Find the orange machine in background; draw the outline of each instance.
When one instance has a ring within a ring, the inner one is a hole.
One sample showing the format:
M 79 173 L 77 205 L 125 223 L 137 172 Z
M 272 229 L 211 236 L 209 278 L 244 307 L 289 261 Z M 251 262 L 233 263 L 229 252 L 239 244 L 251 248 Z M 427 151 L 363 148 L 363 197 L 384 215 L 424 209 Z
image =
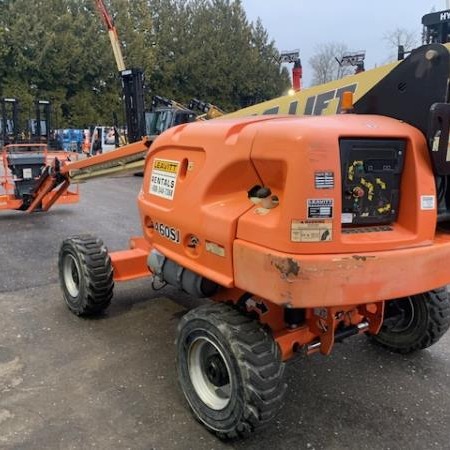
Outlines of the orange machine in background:
M 1 111 L 0 122 L 0 144 L 2 163 L 0 167 L 0 210 L 12 209 L 21 210 L 27 210 L 41 184 L 41 179 L 46 173 L 59 171 L 63 165 L 78 158 L 76 153 L 65 151 L 51 129 L 51 105 L 49 101 L 39 100 L 35 102 L 35 118 L 29 119 L 25 126 L 19 119 L 19 101 L 14 98 L 3 98 L 0 102 Z M 66 187 L 59 186 L 58 203 L 74 203 L 79 201 L 78 186 L 68 191 Z M 42 204 L 37 204 L 35 209 L 40 209 Z
M 3 192 L 0 191 L 0 210 L 12 209 L 21 210 L 26 210 L 31 203 L 35 191 L 39 186 L 40 180 L 44 171 L 59 170 L 60 167 L 77 158 L 76 154 L 70 152 L 50 150 L 46 144 L 10 144 L 3 147 L 2 152 L 2 167 L 0 171 L 0 186 Z M 78 186 L 74 186 L 69 190 L 66 186 L 57 199 L 57 204 L 68 204 L 77 203 L 79 199 Z M 41 207 L 37 205 L 37 210 Z

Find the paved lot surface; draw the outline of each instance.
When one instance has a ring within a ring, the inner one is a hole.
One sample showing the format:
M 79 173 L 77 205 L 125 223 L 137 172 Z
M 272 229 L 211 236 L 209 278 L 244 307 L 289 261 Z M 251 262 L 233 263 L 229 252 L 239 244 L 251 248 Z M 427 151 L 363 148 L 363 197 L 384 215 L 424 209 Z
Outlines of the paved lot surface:
M 81 320 L 72 315 L 63 304 L 57 278 L 57 254 L 61 240 L 68 235 L 87 231 L 101 236 L 111 251 L 124 248 L 130 235 L 139 233 L 139 221 L 134 199 L 142 179 L 130 176 L 91 182 L 81 187 L 82 201 L 77 206 L 56 208 L 47 214 L 0 213 L 0 448 L 7 449 L 272 449 L 450 449 L 450 333 L 429 350 L 407 357 L 390 354 L 371 346 L 364 337 L 357 337 L 337 346 L 331 358 L 316 356 L 290 363 L 287 370 L 289 389 L 286 404 L 278 420 L 261 433 L 245 441 L 223 444 L 192 419 L 177 385 L 174 342 L 176 325 L 181 315 L 198 302 L 169 288 L 154 293 L 148 280 L 117 285 L 114 303 L 103 318 L 95 320 Z

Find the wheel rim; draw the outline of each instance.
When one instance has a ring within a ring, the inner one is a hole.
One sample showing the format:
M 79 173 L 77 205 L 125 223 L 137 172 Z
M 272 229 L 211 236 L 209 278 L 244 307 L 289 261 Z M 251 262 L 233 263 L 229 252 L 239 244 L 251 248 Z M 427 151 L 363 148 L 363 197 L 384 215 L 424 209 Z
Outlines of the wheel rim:
M 203 403 L 213 410 L 223 410 L 229 403 L 231 399 L 232 385 L 229 366 L 222 352 L 215 343 L 206 337 L 197 337 L 190 345 L 188 352 L 188 368 L 190 380 L 196 393 Z
M 69 254 L 64 257 L 63 271 L 64 283 L 70 296 L 75 298 L 79 295 L 80 289 L 79 290 L 80 282 L 80 269 L 79 264 L 76 258 L 73 255 Z
M 409 329 L 412 324 L 413 324 L 415 316 L 415 312 L 414 305 L 412 297 L 406 297 L 406 298 L 389 302 L 386 318 L 389 322 L 389 331 L 395 333 L 402 333 Z

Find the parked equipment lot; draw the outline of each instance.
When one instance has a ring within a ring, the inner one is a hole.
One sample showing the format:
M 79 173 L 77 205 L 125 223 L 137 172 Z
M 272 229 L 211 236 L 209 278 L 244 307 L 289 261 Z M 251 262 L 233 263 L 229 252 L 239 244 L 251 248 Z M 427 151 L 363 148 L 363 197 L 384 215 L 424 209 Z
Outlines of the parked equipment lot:
M 126 248 L 129 236 L 139 234 L 140 229 L 135 199 L 142 179 L 130 176 L 100 180 L 81 186 L 81 204 L 68 207 L 60 206 L 46 214 L 35 214 L 24 217 L 23 213 L 5 212 L 0 217 L 0 448 L 13 449 L 82 449 L 86 448 L 177 449 L 275 448 L 340 449 L 378 449 L 383 448 L 448 449 L 450 438 L 450 333 L 430 349 L 405 357 L 388 353 L 369 344 L 363 335 L 337 346 L 331 357 L 314 356 L 307 359 L 297 359 L 288 365 L 287 374 L 289 389 L 282 415 L 263 432 L 241 442 L 223 443 L 210 434 L 191 417 L 182 394 L 177 388 L 174 339 L 177 321 L 189 308 L 200 303 L 172 288 L 152 291 L 150 279 L 116 286 L 112 307 L 98 320 L 83 320 L 72 315 L 65 306 L 58 283 L 57 254 L 62 239 L 69 235 L 88 232 L 100 236 L 111 250 Z

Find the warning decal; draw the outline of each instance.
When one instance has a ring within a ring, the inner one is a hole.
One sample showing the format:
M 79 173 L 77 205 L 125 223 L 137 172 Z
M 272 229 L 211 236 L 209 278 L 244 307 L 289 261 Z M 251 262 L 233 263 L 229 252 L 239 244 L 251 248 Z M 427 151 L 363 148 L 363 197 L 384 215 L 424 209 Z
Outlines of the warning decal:
M 421 198 L 421 210 L 433 210 L 435 209 L 436 197 L 433 195 L 422 195 Z
M 173 200 L 174 195 L 180 162 L 176 161 L 156 159 L 153 162 L 153 166 L 151 176 L 149 193 L 166 199 Z
M 291 242 L 328 242 L 332 240 L 332 221 L 307 221 L 293 220 L 291 224 Z

